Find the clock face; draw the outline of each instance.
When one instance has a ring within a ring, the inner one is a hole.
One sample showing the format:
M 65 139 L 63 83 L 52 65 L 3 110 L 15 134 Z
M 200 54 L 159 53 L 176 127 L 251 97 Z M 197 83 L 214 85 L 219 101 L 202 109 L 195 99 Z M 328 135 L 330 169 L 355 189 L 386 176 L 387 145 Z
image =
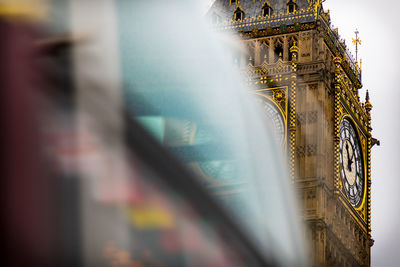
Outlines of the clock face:
M 285 140 L 285 124 L 282 116 L 280 111 L 277 106 L 270 101 L 268 100 L 264 97 L 259 97 L 255 99 L 259 104 L 261 107 L 263 111 L 263 116 L 272 128 L 272 130 L 275 136 L 277 143 L 283 145 L 283 144 Z
M 361 204 L 363 196 L 364 190 L 364 168 L 363 164 L 362 151 L 359 139 L 355 129 L 353 125 L 349 119 L 345 118 L 342 122 L 340 129 L 340 141 L 339 145 L 340 159 L 340 171 L 345 191 L 350 201 L 353 206 L 357 207 Z

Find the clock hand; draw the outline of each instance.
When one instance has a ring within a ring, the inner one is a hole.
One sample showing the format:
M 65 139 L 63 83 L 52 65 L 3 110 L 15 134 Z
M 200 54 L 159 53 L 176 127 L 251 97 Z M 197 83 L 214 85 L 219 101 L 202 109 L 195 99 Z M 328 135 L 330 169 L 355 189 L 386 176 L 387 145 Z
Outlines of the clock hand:
M 351 170 L 351 166 L 353 162 L 354 155 L 354 151 L 352 148 L 352 157 L 351 155 L 349 166 L 350 164 L 350 172 Z
M 347 158 L 348 159 L 347 163 L 347 167 L 350 172 L 351 172 L 351 165 L 352 161 L 351 163 L 348 147 L 349 149 L 348 143 L 346 143 Z
M 350 160 L 352 161 L 350 162 L 353 162 L 354 152 L 354 150 L 351 151 L 353 152 Z

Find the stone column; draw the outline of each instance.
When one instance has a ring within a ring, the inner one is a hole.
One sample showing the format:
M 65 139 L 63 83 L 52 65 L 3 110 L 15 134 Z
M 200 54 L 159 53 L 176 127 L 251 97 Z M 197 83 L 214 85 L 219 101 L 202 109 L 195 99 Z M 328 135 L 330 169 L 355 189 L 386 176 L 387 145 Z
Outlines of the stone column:
M 261 59 L 260 55 L 260 51 L 261 43 L 260 42 L 256 40 L 254 44 L 254 65 L 257 66 L 261 64 L 263 60 L 264 59 Z
M 274 61 L 275 56 L 274 55 L 274 41 L 271 37 L 269 40 L 269 58 L 268 63 L 273 63 Z
M 288 61 L 289 59 L 289 50 L 288 45 L 289 47 L 288 40 L 287 36 L 284 36 L 283 45 L 283 61 Z

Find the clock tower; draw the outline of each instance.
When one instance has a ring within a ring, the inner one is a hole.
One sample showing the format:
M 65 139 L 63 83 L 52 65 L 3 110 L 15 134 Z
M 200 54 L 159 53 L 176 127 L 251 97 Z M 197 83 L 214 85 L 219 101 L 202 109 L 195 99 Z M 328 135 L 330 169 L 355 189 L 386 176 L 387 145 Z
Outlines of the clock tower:
M 371 137 L 371 111 L 372 107 L 367 91 L 365 101 L 360 100 L 359 91 L 362 87 L 361 72 L 361 63 L 352 57 L 345 42 L 331 24 L 329 11 L 324 11 L 321 0 L 216 0 L 207 14 L 215 30 L 220 32 L 235 31 L 241 38 L 244 50 L 238 51 L 232 55 L 232 62 L 240 68 L 246 76 L 258 101 L 262 107 L 266 122 L 272 125 L 282 149 L 287 151 L 289 166 L 292 182 L 299 188 L 303 218 L 308 227 L 308 233 L 314 266 L 370 266 L 370 248 L 373 244 L 370 221 L 371 215 L 370 195 L 371 191 L 371 147 L 379 141 Z M 354 41 L 357 46 L 360 42 L 357 36 Z

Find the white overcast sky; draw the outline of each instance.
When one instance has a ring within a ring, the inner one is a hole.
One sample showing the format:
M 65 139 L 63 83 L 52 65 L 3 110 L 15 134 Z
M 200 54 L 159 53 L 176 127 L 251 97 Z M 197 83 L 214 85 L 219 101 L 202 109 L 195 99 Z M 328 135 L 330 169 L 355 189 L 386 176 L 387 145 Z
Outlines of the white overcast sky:
M 369 90 L 373 106 L 372 117 L 373 136 L 381 141 L 381 147 L 375 146 L 372 150 L 372 236 L 375 241 L 372 251 L 372 266 L 399 266 L 400 262 L 400 210 L 399 206 L 400 200 L 400 158 L 399 154 L 400 110 L 400 90 L 399 86 L 400 72 L 399 62 L 400 56 L 400 16 L 398 12 L 400 7 L 400 2 L 396 0 L 327 0 L 324 4 L 325 10 L 330 9 L 332 22 L 339 30 L 339 34 L 346 39 L 346 43 L 353 48 L 351 41 L 355 28 L 358 28 L 362 42 L 359 55 L 363 60 L 363 88 L 360 95 L 365 96 L 365 89 Z
M 372 251 L 372 266 L 399 266 L 400 262 L 400 166 L 400 147 L 399 143 L 400 125 L 400 65 L 400 12 L 400 1 L 394 0 L 327 0 L 324 4 L 325 10 L 330 9 L 332 24 L 339 28 L 339 33 L 344 39 L 355 55 L 351 40 L 354 36 L 355 28 L 359 30 L 362 44 L 359 50 L 359 56 L 363 61 L 363 87 L 360 91 L 361 98 L 364 99 L 366 88 L 370 93 L 371 101 L 373 105 L 372 116 L 373 136 L 381 141 L 381 147 L 375 146 L 372 151 L 372 237 L 375 241 Z M 204 0 L 204 7 L 205 11 L 212 0 Z

